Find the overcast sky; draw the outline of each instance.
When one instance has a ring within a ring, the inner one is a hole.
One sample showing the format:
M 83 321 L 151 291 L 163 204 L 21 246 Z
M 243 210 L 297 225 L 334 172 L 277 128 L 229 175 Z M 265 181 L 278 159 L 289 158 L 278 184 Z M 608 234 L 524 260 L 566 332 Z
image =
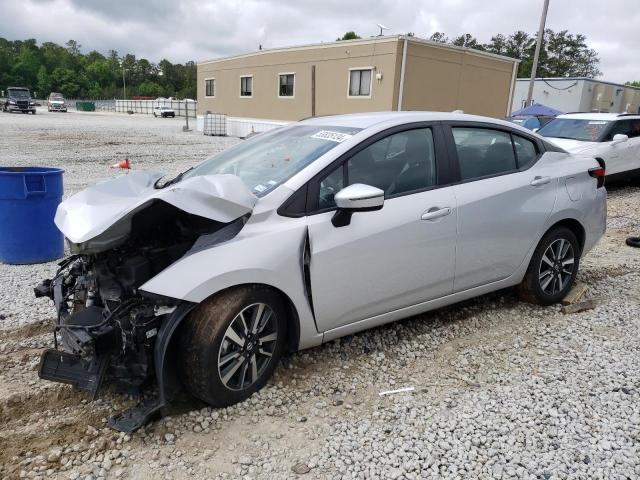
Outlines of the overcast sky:
M 0 36 L 13 40 L 35 38 L 40 42 L 51 41 L 61 44 L 70 39 L 78 40 L 84 52 L 95 49 L 103 53 L 112 49 L 156 62 L 165 57 L 173 62 L 195 61 L 253 51 L 261 44 L 266 48 L 334 40 L 348 30 L 354 30 L 363 37 L 378 34 L 376 22 L 389 26 L 388 35 L 412 32 L 421 37 L 427 37 L 435 31 L 443 31 L 450 37 L 469 32 L 485 42 L 496 33 L 508 34 L 519 29 L 534 33 L 537 29 L 543 0 L 352 0 L 287 0 L 19 0 L 1 0 Z M 599 52 L 604 79 L 617 82 L 640 79 L 640 0 L 551 0 L 547 26 L 555 30 L 565 30 L 586 35 L 590 46 Z

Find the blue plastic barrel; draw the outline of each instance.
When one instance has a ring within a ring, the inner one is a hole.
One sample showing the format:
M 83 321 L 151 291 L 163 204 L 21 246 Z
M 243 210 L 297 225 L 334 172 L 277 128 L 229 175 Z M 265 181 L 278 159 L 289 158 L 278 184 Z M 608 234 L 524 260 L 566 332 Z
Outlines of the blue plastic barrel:
M 47 262 L 61 257 L 64 252 L 64 241 L 63 236 L 54 223 L 55 212 L 62 199 L 63 189 L 63 170 L 56 168 L 32 167 L 0 167 L 0 262 L 12 264 L 27 264 Z

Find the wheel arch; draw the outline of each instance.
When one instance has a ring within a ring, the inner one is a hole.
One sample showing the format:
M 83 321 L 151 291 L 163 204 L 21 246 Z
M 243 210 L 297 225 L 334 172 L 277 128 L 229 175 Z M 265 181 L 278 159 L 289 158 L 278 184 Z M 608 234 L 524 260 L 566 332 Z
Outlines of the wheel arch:
M 183 387 L 177 374 L 176 363 L 177 357 L 180 353 L 177 347 L 177 334 L 182 326 L 183 322 L 200 303 L 184 302 L 176 310 L 164 323 L 160 329 L 154 349 L 154 361 L 156 372 L 156 376 L 160 392 L 162 405 L 168 405 L 171 400 Z M 300 343 L 300 318 L 296 307 L 292 299 L 283 291 L 275 286 L 263 283 L 242 283 L 235 285 L 229 286 L 210 295 L 203 301 L 229 290 L 249 286 L 258 286 L 267 288 L 275 292 L 284 302 L 287 313 L 287 337 L 285 343 L 286 352 L 294 352 L 298 350 Z
M 542 239 L 548 233 L 553 229 L 559 227 L 564 227 L 572 231 L 578 240 L 581 254 L 584 249 L 586 237 L 586 231 L 584 227 L 581 222 L 576 219 L 571 217 L 568 217 L 557 221 L 548 228 L 544 233 L 541 238 Z

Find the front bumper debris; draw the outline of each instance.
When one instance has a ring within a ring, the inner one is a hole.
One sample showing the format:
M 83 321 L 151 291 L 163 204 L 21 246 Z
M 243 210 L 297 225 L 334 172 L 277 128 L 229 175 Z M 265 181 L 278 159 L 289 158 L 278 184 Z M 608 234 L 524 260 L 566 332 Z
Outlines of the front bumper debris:
M 104 355 L 93 360 L 86 360 L 78 355 L 54 349 L 48 349 L 43 352 L 41 358 L 38 373 L 39 378 L 46 380 L 69 384 L 78 389 L 89 393 L 93 401 L 96 397 L 105 375 L 108 365 L 108 356 Z

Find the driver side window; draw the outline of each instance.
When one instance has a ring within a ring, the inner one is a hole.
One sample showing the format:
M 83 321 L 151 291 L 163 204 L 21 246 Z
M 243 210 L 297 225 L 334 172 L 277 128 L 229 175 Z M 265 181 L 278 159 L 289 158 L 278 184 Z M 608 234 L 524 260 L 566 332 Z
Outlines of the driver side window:
M 357 153 L 321 180 L 319 190 L 318 209 L 322 210 L 335 207 L 334 195 L 346 186 L 358 183 L 374 186 L 383 190 L 386 198 L 434 186 L 436 182 L 435 150 L 432 131 L 429 127 L 400 132 L 381 139 Z

